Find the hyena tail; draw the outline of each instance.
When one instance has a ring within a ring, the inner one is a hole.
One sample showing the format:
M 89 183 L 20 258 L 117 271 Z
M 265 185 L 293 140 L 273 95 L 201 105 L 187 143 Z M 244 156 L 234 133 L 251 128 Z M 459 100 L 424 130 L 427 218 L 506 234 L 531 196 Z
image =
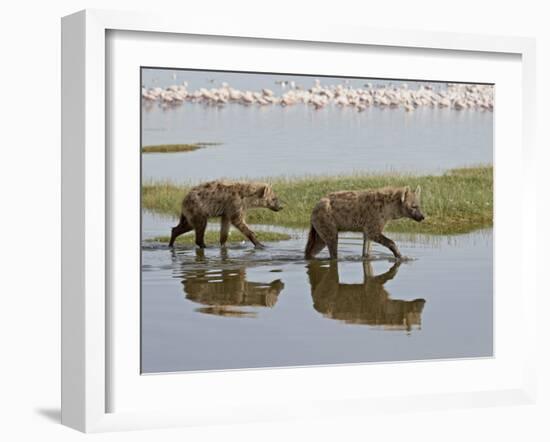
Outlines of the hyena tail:
M 193 229 L 193 228 L 186 218 L 183 213 L 182 213 L 180 217 L 179 224 L 171 229 L 171 238 L 169 243 L 169 247 L 173 247 L 173 245 L 177 237 Z
M 311 225 L 309 233 L 308 240 L 305 250 L 305 258 L 310 259 L 319 253 L 326 245 L 326 244 L 315 229 L 313 225 Z

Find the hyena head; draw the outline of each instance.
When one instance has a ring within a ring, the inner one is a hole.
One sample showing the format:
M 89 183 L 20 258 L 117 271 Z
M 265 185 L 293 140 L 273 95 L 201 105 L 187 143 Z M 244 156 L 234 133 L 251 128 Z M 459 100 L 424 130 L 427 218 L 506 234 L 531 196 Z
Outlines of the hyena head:
M 259 207 L 265 207 L 271 210 L 276 212 L 282 210 L 283 207 L 277 196 L 269 183 L 261 186 L 257 192 L 258 202 Z
M 404 216 L 412 219 L 420 223 L 425 218 L 420 209 L 420 201 L 421 189 L 419 185 L 414 192 L 407 186 L 403 192 L 401 198 L 401 206 Z

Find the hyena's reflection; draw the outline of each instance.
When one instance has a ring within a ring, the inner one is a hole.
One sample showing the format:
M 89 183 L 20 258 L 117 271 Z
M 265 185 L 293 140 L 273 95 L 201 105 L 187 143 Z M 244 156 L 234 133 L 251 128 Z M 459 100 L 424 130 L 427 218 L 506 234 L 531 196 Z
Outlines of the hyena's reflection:
M 203 313 L 223 316 L 252 317 L 257 314 L 252 311 L 243 310 L 242 307 L 272 307 L 276 304 L 279 293 L 284 289 L 284 284 L 278 279 L 268 283 L 251 282 L 246 280 L 246 271 L 244 267 L 235 269 L 197 270 L 186 271 L 182 282 L 186 298 L 190 300 L 206 306 L 195 310 Z
M 326 317 L 354 324 L 365 324 L 392 329 L 402 329 L 410 331 L 414 325 L 420 327 L 422 311 L 425 303 L 425 299 L 416 299 L 411 301 L 397 300 L 390 299 L 390 295 L 384 288 L 385 283 L 396 276 L 400 263 L 395 263 L 392 268 L 385 273 L 374 276 L 370 262 L 363 262 L 363 284 L 341 284 L 339 281 L 338 266 L 336 261 L 325 262 L 319 261 L 312 261 L 308 267 L 308 273 L 314 306 L 316 310 Z

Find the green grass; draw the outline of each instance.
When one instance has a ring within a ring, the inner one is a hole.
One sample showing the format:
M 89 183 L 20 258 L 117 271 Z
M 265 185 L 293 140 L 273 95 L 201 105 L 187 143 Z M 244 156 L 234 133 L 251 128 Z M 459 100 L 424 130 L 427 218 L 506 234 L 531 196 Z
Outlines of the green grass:
M 197 150 L 209 146 L 222 144 L 221 143 L 207 142 L 197 142 L 199 143 L 183 144 L 167 144 L 146 146 L 142 147 L 142 153 L 164 153 L 185 152 L 189 152 Z
M 261 231 L 255 231 L 256 236 L 260 242 L 271 242 L 288 240 L 292 237 L 285 233 Z M 205 243 L 210 244 L 219 244 L 219 232 L 207 230 L 205 234 Z M 176 244 L 194 244 L 195 238 L 194 231 L 180 236 L 176 240 Z M 231 230 L 228 239 L 228 243 L 238 243 L 242 241 L 249 241 L 238 231 Z M 150 241 L 154 241 L 164 243 L 168 243 L 171 237 L 167 236 L 160 236 L 151 239 Z
M 371 189 L 386 186 L 402 186 L 409 185 L 413 190 L 418 185 L 422 186 L 422 210 L 427 219 L 421 223 L 406 219 L 390 222 L 385 230 L 397 232 L 439 234 L 449 234 L 464 233 L 493 225 L 493 168 L 489 166 L 453 169 L 440 176 L 431 175 L 419 176 L 403 174 L 358 175 L 325 177 L 279 178 L 268 180 L 285 205 L 284 211 L 274 212 L 264 209 L 248 210 L 247 221 L 254 224 L 269 224 L 292 227 L 308 227 L 311 211 L 320 198 L 330 192 L 338 190 L 348 190 Z M 160 213 L 178 216 L 182 199 L 189 187 L 166 182 L 147 182 L 142 187 L 142 204 L 144 208 Z

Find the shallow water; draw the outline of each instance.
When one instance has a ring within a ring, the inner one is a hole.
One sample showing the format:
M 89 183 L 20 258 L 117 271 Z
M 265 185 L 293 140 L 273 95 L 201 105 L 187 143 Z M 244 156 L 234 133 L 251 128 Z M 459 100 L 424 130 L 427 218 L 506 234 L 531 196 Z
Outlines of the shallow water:
M 424 108 L 408 113 L 401 109 L 369 108 L 361 114 L 352 109 L 332 106 L 317 111 L 303 104 L 284 108 L 279 106 L 266 108 L 229 104 L 223 108 L 209 107 L 194 103 L 186 103 L 177 108 L 163 110 L 156 104 L 143 112 L 143 145 L 182 143 L 202 141 L 223 143 L 192 152 L 164 154 L 144 154 L 142 158 L 144 180 L 153 179 L 166 179 L 178 182 L 195 182 L 209 179 L 246 177 L 253 178 L 281 175 L 290 176 L 393 171 L 423 173 L 439 173 L 450 168 L 467 165 L 492 163 L 492 113 L 472 110 L 460 111 Z
M 389 234 L 398 244 L 403 254 L 414 259 L 399 265 L 392 261 L 389 251 L 374 245 L 374 261 L 365 264 L 361 259 L 361 238 L 350 234 L 341 235 L 339 262 L 330 262 L 325 251 L 318 260 L 308 262 L 302 259 L 306 238 L 304 231 L 288 230 L 294 239 L 269 244 L 265 250 L 257 250 L 247 243 L 232 245 L 225 250 L 213 245 L 202 252 L 192 247 L 180 247 L 173 251 L 162 245 L 145 241 L 142 246 L 142 371 L 146 373 L 239 368 L 266 367 L 491 356 L 493 351 L 492 290 L 492 228 L 466 235 L 436 237 Z M 173 220 L 144 212 L 143 223 L 143 239 L 167 233 Z

